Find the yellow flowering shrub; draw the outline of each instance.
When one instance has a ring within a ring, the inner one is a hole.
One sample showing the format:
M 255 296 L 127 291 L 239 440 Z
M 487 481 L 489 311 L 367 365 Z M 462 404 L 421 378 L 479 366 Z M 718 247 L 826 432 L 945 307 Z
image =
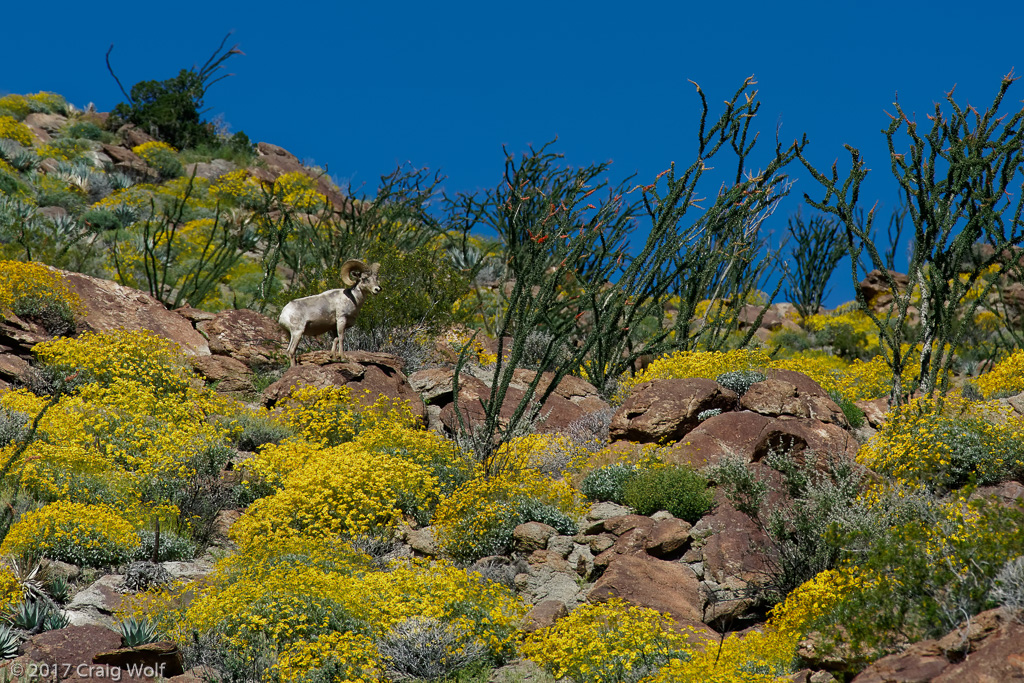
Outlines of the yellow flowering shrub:
M 8 565 L 2 564 L 0 567 L 0 612 L 7 613 L 13 609 L 22 599 L 22 588 L 18 577 Z
M 10 555 L 37 554 L 50 559 L 86 566 L 95 567 L 119 564 L 131 558 L 140 548 L 140 539 L 133 525 L 122 517 L 118 512 L 106 506 L 59 501 L 24 514 L 14 523 L 0 547 L 0 554 Z
M 312 177 L 300 172 L 284 173 L 274 181 L 273 191 L 275 196 L 280 198 L 284 203 L 301 211 L 312 213 L 322 208 L 326 203 L 326 197 L 316 189 L 318 183 Z
M 22 119 L 33 111 L 29 99 L 22 95 L 13 93 L 0 97 L 0 109 L 4 109 L 11 112 L 20 119 Z
M 410 427 L 397 426 L 384 422 L 359 433 L 354 442 L 369 452 L 394 456 L 428 469 L 437 480 L 442 494 L 446 495 L 474 476 L 475 466 L 471 455 L 464 452 L 451 440 L 443 437 L 434 432 Z
M 990 371 L 979 376 L 975 383 L 984 397 L 989 398 L 996 394 L 1009 394 L 1024 391 L 1024 350 L 1019 350 L 997 363 Z
M 798 627 L 806 623 L 822 636 L 823 648 L 838 646 L 854 655 L 843 657 L 854 662 L 862 656 L 867 661 L 905 646 L 906 642 L 941 636 L 991 605 L 989 590 L 998 571 L 1024 547 L 1024 507 L 973 497 L 965 489 L 943 498 L 922 487 L 882 481 L 863 492 L 858 506 L 875 520 L 865 528 L 842 530 L 838 543 L 851 549 L 832 575 L 815 577 L 811 586 L 802 585 L 774 616 L 773 620 Z
M 712 379 L 725 372 L 736 370 L 757 370 L 765 373 L 772 368 L 799 371 L 814 380 L 827 391 L 836 391 L 851 401 L 868 400 L 887 396 L 891 388 L 893 374 L 880 354 L 867 361 L 856 358 L 851 362 L 820 351 L 801 351 L 782 358 L 770 359 L 765 350 L 753 348 L 722 352 L 677 352 L 668 354 L 654 361 L 642 372 L 622 384 L 616 396 L 616 400 L 623 400 L 631 388 L 647 380 L 696 377 Z M 903 376 L 906 383 L 917 376 L 918 369 L 915 363 L 909 362 L 904 369 Z M 913 352 L 910 346 L 903 349 L 905 355 Z
M 398 624 L 412 617 L 432 618 L 453 626 L 498 658 L 511 656 L 517 644 L 519 623 L 527 609 L 511 590 L 493 582 L 481 581 L 477 574 L 439 563 L 413 561 L 392 564 L 386 571 L 371 571 L 347 567 L 331 570 L 297 564 L 278 564 L 241 572 L 222 563 L 185 612 L 182 620 L 199 633 L 214 631 L 224 634 L 232 648 L 245 649 L 265 635 L 281 647 L 313 640 L 333 632 L 356 631 L 374 638 L 382 637 Z
M 135 331 L 117 330 L 112 332 L 86 333 L 74 338 L 65 338 L 39 343 L 33 349 L 36 356 L 44 365 L 70 373 L 80 373 L 83 379 L 109 385 L 118 380 L 128 380 L 152 387 L 163 393 L 185 393 L 189 388 L 193 374 L 180 349 L 176 344 L 148 330 Z
M 142 158 L 149 163 L 155 153 L 162 152 L 177 153 L 177 149 L 170 145 L 161 141 L 150 141 L 133 147 L 132 152 Z
M 34 136 L 28 126 L 22 123 L 10 116 L 0 116 L 0 138 L 4 138 L 13 140 L 26 147 L 30 147 L 34 141 Z
M 284 423 L 295 430 L 303 439 L 326 446 L 333 446 L 353 440 L 359 432 L 379 427 L 394 429 L 413 427 L 417 424 L 407 402 L 382 395 L 367 406 L 369 391 L 355 397 L 348 386 L 319 388 L 305 385 L 291 394 L 284 402 L 281 418 Z
M 541 665 L 559 679 L 568 676 L 579 683 L 619 683 L 634 679 L 637 672 L 655 670 L 674 658 L 691 656 L 692 647 L 699 638 L 691 631 L 679 632 L 673 629 L 670 618 L 652 609 L 634 606 L 617 598 L 602 603 L 581 605 L 553 625 L 528 635 L 521 647 L 521 655 Z
M 36 148 L 37 155 L 41 158 L 50 158 L 60 161 L 75 161 L 82 157 L 84 153 L 89 152 L 92 148 L 87 140 L 72 138 L 58 138 L 42 145 Z
M 917 398 L 891 411 L 881 429 L 858 453 L 858 461 L 876 471 L 906 482 L 924 484 L 941 489 L 952 489 L 964 485 L 972 476 L 980 483 L 993 483 L 1024 472 L 1024 419 L 1008 408 L 989 403 L 971 401 L 958 395 L 935 398 Z
M 533 469 L 528 468 L 520 470 L 506 470 L 497 476 L 486 478 L 481 476 L 465 483 L 438 505 L 434 516 L 439 546 L 452 557 L 469 561 L 508 550 L 514 527 L 526 521 L 525 507 L 539 508 L 549 516 L 541 521 L 556 527 L 565 520 L 571 524 L 582 515 L 581 500 L 569 482 L 552 479 Z
M 382 680 L 383 672 L 379 654 L 373 641 L 365 636 L 348 632 L 332 632 L 321 636 L 312 641 L 295 643 L 282 652 L 272 670 L 272 675 L 283 683 L 304 683 L 311 679 L 323 679 L 338 683 L 372 683 Z
M 109 386 L 88 384 L 72 395 L 64 396 L 42 416 L 37 436 L 7 474 L 35 498 L 46 501 L 67 500 L 83 503 L 105 503 L 125 510 L 146 500 L 159 502 L 170 498 L 176 490 L 196 475 L 200 468 L 208 467 L 209 455 L 222 451 L 231 434 L 229 424 L 207 418 L 224 410 L 224 401 L 208 390 L 191 389 L 180 396 L 161 394 L 149 386 L 118 378 Z M 46 401 L 24 390 L 0 394 L 0 406 L 35 417 Z M 0 450 L 0 457 L 13 452 L 14 443 Z
M 875 355 L 879 350 L 878 329 L 869 317 L 855 305 L 848 304 L 831 313 L 810 315 L 804 322 L 807 328 L 825 337 L 841 356 L 853 357 L 864 355 Z
M 232 206 L 252 207 L 258 204 L 263 196 L 259 181 L 251 175 L 247 169 L 239 169 L 223 175 L 214 181 L 210 189 L 210 196 L 225 205 Z
M 764 349 L 749 348 L 727 351 L 684 351 L 667 354 L 653 361 L 641 372 L 624 382 L 619 392 L 623 398 L 630 388 L 644 382 L 656 379 L 683 378 L 702 378 L 713 379 L 726 372 L 744 370 L 754 370 L 769 366 L 771 359 Z
M 283 478 L 283 489 L 254 503 L 232 529 L 232 535 L 244 548 L 253 543 L 263 543 L 271 537 L 301 534 L 319 536 L 344 535 L 389 535 L 401 520 L 403 511 L 411 514 L 434 507 L 439 496 L 438 482 L 426 468 L 392 455 L 370 452 L 356 444 L 349 443 L 309 453 L 307 462 Z
M 772 608 L 770 615 L 770 623 L 773 628 L 781 632 L 794 634 L 798 638 L 803 637 L 809 630 L 812 624 L 833 609 L 851 588 L 851 578 L 836 570 L 824 570 L 792 591 L 783 602 Z
M 742 636 L 736 633 L 726 635 L 719 648 L 715 643 L 694 651 L 689 658 L 683 657 L 674 658 L 655 675 L 644 679 L 641 683 L 784 683 L 790 680 L 798 640 L 790 634 L 769 627 L 763 631 L 752 631 Z
M 74 315 L 83 313 L 83 305 L 79 296 L 69 288 L 61 274 L 57 271 L 41 263 L 0 260 L 0 311 L 11 311 L 18 315 L 29 315 L 51 309 L 73 321 Z

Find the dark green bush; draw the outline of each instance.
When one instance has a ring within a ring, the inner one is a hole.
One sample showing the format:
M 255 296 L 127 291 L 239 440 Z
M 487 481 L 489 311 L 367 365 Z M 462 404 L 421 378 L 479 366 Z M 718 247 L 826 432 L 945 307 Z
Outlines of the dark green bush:
M 201 120 L 201 112 L 206 91 L 215 82 L 224 76 L 213 78 L 223 66 L 223 62 L 235 54 L 241 54 L 235 45 L 225 51 L 226 36 L 218 49 L 201 68 L 182 69 L 176 77 L 160 81 L 152 80 L 139 82 L 132 86 L 130 93 L 122 92 L 129 101 L 120 103 L 114 107 L 107 125 L 115 129 L 125 122 L 136 125 L 145 132 L 170 144 L 180 150 L 201 145 L 216 145 L 217 139 L 214 126 Z
M 638 474 L 638 468 L 634 465 L 626 463 L 616 463 L 592 470 L 585 476 L 580 485 L 580 489 L 584 496 L 593 501 L 606 501 L 623 504 L 624 486 Z
M 98 233 L 110 230 L 117 230 L 122 229 L 123 225 L 114 212 L 104 209 L 92 209 L 82 214 L 82 222 L 90 228 L 94 232 Z
M 439 257 L 426 245 L 408 253 L 403 253 L 393 246 L 380 244 L 367 255 L 369 261 L 380 262 L 380 282 L 382 290 L 378 295 L 368 297 L 357 318 L 356 327 L 366 331 L 419 328 L 429 333 L 436 333 L 456 321 L 453 312 L 454 303 L 469 291 L 469 284 L 447 260 Z
M 82 120 L 71 123 L 62 130 L 62 136 L 70 138 L 81 138 L 108 143 L 113 141 L 113 136 L 107 131 L 105 131 L 94 122 Z
M 692 523 L 697 522 L 713 505 L 713 490 L 708 487 L 708 479 L 690 467 L 670 465 L 643 470 L 625 484 L 623 492 L 623 502 L 643 515 L 649 515 L 661 510 L 666 510 L 676 517 Z
M 840 407 L 851 427 L 856 428 L 862 427 L 866 423 L 865 414 L 853 401 L 846 397 L 841 395 L 838 390 L 833 389 L 828 391 L 829 395 L 836 404 Z

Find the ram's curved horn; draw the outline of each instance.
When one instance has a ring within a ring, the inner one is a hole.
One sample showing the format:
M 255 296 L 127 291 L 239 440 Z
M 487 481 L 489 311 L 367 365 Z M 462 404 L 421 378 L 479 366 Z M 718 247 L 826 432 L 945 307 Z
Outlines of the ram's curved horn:
M 369 270 L 366 264 L 359 260 L 352 259 L 347 261 L 342 265 L 340 275 L 342 281 L 346 286 L 351 287 L 355 286 L 358 281 L 352 278 L 352 271 L 355 270 L 361 272 Z

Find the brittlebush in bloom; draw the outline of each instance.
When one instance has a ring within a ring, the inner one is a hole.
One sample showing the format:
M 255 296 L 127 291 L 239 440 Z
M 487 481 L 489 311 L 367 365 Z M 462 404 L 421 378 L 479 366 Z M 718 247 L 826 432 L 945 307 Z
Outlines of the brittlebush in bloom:
M 120 564 L 131 558 L 139 549 L 140 539 L 134 526 L 116 511 L 106 506 L 59 501 L 22 515 L 12 526 L 0 548 L 0 554 L 18 556 L 29 553 L 41 555 L 50 559 L 86 566 L 95 567 Z

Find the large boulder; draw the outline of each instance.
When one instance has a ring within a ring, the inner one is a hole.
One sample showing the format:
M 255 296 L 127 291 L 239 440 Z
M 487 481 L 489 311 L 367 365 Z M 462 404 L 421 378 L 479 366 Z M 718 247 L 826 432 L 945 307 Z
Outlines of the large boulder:
M 587 595 L 588 602 L 604 602 L 612 598 L 619 598 L 635 605 L 654 609 L 667 614 L 680 624 L 685 625 L 700 624 L 703 614 L 703 600 L 701 595 L 700 582 L 693 570 L 687 565 L 658 559 L 642 553 L 619 555 L 609 566 Z
M 800 462 L 804 452 L 809 450 L 821 455 L 843 455 L 849 458 L 854 458 L 859 444 L 853 434 L 835 423 L 827 423 L 811 418 L 780 417 L 774 418 L 750 410 L 718 414 L 701 423 L 662 456 L 668 462 L 699 467 L 716 464 L 724 457 L 738 457 L 748 462 L 758 462 L 771 452 L 788 452 Z
M 431 427 L 449 433 L 456 433 L 461 430 L 459 416 L 469 429 L 485 420 L 485 413 L 482 403 L 491 397 L 491 389 L 487 382 L 491 377 L 461 373 L 459 379 L 459 414 L 454 409 L 454 369 L 431 368 L 413 373 L 409 380 L 414 389 L 420 393 L 426 403 Z M 576 377 L 566 377 L 543 403 L 540 410 L 537 431 L 543 433 L 561 431 L 590 413 L 607 409 L 607 403 L 602 400 L 593 386 Z M 522 400 L 526 398 L 530 383 L 536 375 L 535 371 L 519 369 L 514 372 L 499 413 L 499 419 L 506 425 Z M 540 385 L 542 390 L 553 377 L 552 373 L 542 373 Z
M 818 388 L 818 392 L 809 393 L 800 389 L 793 383 L 780 379 L 773 378 L 752 384 L 740 399 L 740 406 L 744 409 L 772 417 L 790 416 L 800 418 L 809 418 L 845 427 L 849 426 L 846 417 L 838 405 Z
M 345 353 L 344 359 L 337 359 L 328 350 L 303 354 L 300 364 L 288 369 L 280 379 L 266 388 L 261 397 L 265 406 L 272 407 L 289 396 L 300 387 L 306 385 L 322 388 L 334 386 L 349 386 L 352 390 L 352 394 L 362 405 L 371 405 L 382 395 L 395 399 L 408 401 L 412 414 L 422 421 L 426 415 L 423 402 L 411 386 L 402 371 L 403 363 L 398 357 L 387 354 L 352 351 Z
M 697 378 L 682 379 L 666 379 L 644 382 L 636 387 L 612 418 L 609 437 L 613 440 L 626 440 L 645 443 L 656 443 L 680 440 L 701 422 L 697 416 L 708 410 L 730 411 L 736 406 L 737 395 L 712 380 Z
M 288 336 L 277 322 L 257 312 L 245 309 L 223 311 L 214 315 L 210 319 L 196 321 L 195 326 L 207 339 L 211 353 L 230 357 L 251 367 L 258 365 L 270 365 L 279 361 L 288 341 Z
M 938 683 L 979 683 L 1024 681 L 1024 623 L 998 609 L 977 614 L 966 624 L 937 640 L 927 640 L 914 643 L 902 652 L 884 657 L 874 662 L 853 679 L 854 683 L 916 683 L 923 680 Z
M 80 329 L 90 331 L 135 330 L 149 330 L 178 344 L 185 353 L 193 355 L 210 355 L 210 349 L 205 338 L 183 317 L 171 311 L 149 294 L 105 280 L 77 273 L 65 272 L 64 277 L 69 287 L 80 297 L 86 311 L 80 322 Z
M 893 294 L 884 273 L 880 270 L 876 269 L 869 272 L 863 280 L 858 285 L 858 289 L 868 304 L 876 308 L 885 308 L 893 301 Z M 898 293 L 904 292 L 909 281 L 907 275 L 893 271 L 888 271 L 897 285 Z

